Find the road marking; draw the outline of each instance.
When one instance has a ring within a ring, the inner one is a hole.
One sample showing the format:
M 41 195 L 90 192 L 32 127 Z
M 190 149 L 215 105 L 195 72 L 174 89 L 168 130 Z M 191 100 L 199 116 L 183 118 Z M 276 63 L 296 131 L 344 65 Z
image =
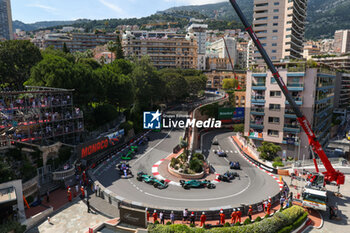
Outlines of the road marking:
M 133 165 L 145 156 L 150 152 L 161 143 L 167 138 L 172 131 L 174 129 L 171 129 L 165 137 L 154 146 L 147 151 L 140 157 L 136 160 L 132 162 L 134 163 L 130 164 Z

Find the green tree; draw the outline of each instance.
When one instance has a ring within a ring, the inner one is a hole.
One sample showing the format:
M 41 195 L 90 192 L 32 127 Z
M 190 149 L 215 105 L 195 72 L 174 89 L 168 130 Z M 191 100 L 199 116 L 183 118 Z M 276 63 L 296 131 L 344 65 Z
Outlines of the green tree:
M 280 146 L 276 145 L 273 143 L 268 142 L 264 142 L 263 141 L 262 146 L 258 147 L 257 151 L 260 152 L 260 158 L 263 159 L 270 161 L 274 160 L 274 159 L 277 155 L 278 152 L 282 150 Z
M 155 104 L 163 98 L 164 90 L 164 84 L 157 71 L 151 63 L 149 57 L 145 56 L 140 59 L 135 61 L 135 67 L 131 75 L 133 79 L 134 85 L 135 87 L 136 101 L 139 106 L 140 110 L 152 109 Z
M 120 36 L 118 32 L 117 34 L 118 34 L 116 41 L 116 52 L 115 50 L 116 59 L 124 59 L 124 55 L 121 42 L 120 40 Z
M 7 85 L 18 88 L 22 87 L 23 83 L 29 78 L 31 68 L 40 61 L 42 60 L 42 56 L 39 49 L 35 45 L 28 41 L 24 40 L 10 40 L 8 41 L 0 42 L 0 85 Z
M 67 46 L 65 42 L 64 42 L 62 50 L 64 53 L 70 53 L 70 51 Z
M 197 76 L 185 76 L 185 79 L 187 83 L 188 89 L 189 94 L 196 95 L 198 95 L 199 92 L 203 90 L 205 90 L 206 86 L 207 78 L 205 75 L 201 75 Z
M 172 100 L 177 99 L 175 100 L 180 100 L 184 97 L 188 95 L 187 88 L 188 88 L 187 83 L 183 76 L 181 74 L 177 73 L 170 72 L 166 72 L 162 74 L 161 73 L 161 78 L 166 87 L 167 97 L 168 98 Z
M 233 78 L 227 78 L 223 79 L 223 86 L 222 84 L 223 89 L 228 90 L 232 89 L 236 89 L 238 86 L 238 80 L 237 80 Z

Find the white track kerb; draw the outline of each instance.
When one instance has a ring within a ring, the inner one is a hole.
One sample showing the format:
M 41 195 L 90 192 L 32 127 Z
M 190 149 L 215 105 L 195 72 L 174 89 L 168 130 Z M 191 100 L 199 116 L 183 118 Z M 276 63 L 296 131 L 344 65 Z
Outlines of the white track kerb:
M 242 154 L 240 151 L 240 150 L 233 141 L 233 140 L 230 136 L 230 139 L 233 144 L 241 156 L 248 162 L 257 168 L 258 168 L 262 171 L 266 173 L 275 179 L 275 180 L 278 184 L 280 189 L 280 192 L 283 188 L 284 183 L 280 181 L 278 177 L 275 176 L 275 174 L 269 172 L 260 167 L 253 163 L 244 156 Z

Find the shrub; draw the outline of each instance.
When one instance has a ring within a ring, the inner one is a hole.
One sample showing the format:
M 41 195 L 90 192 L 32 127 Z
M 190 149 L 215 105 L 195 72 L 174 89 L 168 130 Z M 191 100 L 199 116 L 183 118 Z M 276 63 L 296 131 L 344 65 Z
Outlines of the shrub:
M 192 155 L 192 159 L 195 159 L 196 158 L 201 161 L 204 161 L 204 155 L 200 153 L 196 153 Z
M 159 222 L 158 220 L 154 222 L 155 225 L 160 223 Z
M 198 173 L 202 172 L 203 168 L 202 166 L 203 166 L 202 160 L 201 162 L 199 159 L 195 158 L 193 160 L 192 158 L 189 164 L 189 168 L 197 173 Z
M 241 226 L 240 222 L 237 222 L 233 225 L 236 226 Z
M 224 227 L 230 227 L 230 223 L 226 222 L 224 225 Z
M 171 222 L 169 221 L 165 223 L 167 224 L 165 225 L 171 225 Z
M 270 217 L 267 213 L 264 217 L 265 220 L 267 218 Z
M 271 165 L 275 168 L 278 167 L 282 167 L 285 165 L 281 162 L 275 162 Z
M 251 220 L 248 218 L 244 221 L 243 225 L 246 225 L 251 224 Z
M 191 222 L 190 227 L 194 228 L 192 227 L 196 227 L 196 225 L 192 223 Z
M 180 163 L 180 160 L 177 158 L 172 158 L 171 161 L 170 166 L 174 168 L 175 166 L 176 165 Z
M 288 225 L 290 226 L 287 226 L 278 231 L 278 233 L 289 233 L 293 230 L 293 226 L 292 225 Z
M 306 212 L 300 217 L 295 222 L 294 220 L 292 227 L 293 225 L 293 229 L 297 229 L 298 227 L 302 225 L 302 224 L 306 219 L 308 217 L 308 213 Z
M 0 232 L 9 232 L 14 231 L 16 233 L 22 233 L 26 230 L 26 226 L 24 224 L 23 227 L 20 223 L 13 221 L 11 221 L 4 224 L 1 224 L 0 227 Z
M 258 216 L 255 220 L 255 222 L 260 222 L 262 220 L 260 216 Z
M 275 157 L 273 161 L 276 162 L 282 162 L 282 158 L 278 156 L 279 157 Z

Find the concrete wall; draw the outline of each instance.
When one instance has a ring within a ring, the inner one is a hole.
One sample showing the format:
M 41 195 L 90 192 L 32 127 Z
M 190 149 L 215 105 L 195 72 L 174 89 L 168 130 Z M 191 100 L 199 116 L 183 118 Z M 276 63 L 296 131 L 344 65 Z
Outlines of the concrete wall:
M 17 207 L 19 210 L 19 215 L 18 213 L 19 220 L 22 224 L 25 220 L 24 204 L 23 200 L 22 181 L 23 180 L 15 180 L 10 182 L 2 183 L 0 185 L 0 189 L 6 189 L 4 188 L 14 187 L 15 189 L 17 200 Z

